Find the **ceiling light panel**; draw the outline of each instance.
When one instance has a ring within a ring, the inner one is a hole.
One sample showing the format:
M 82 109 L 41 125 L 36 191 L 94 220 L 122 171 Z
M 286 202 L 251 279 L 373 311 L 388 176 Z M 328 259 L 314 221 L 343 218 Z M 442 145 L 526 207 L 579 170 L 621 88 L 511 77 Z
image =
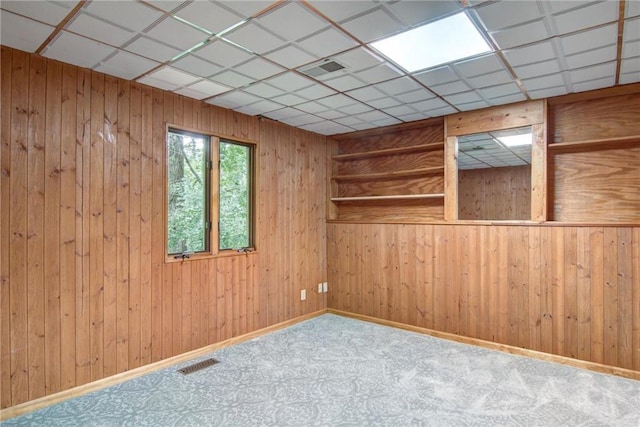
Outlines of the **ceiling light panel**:
M 117 7 L 114 7 L 113 3 L 108 1 L 91 1 L 84 6 L 82 10 L 98 18 L 137 33 L 141 32 L 157 20 L 162 16 L 163 13 L 141 2 L 122 1 L 117 3 Z
M 318 57 L 326 57 L 351 48 L 357 45 L 357 43 L 339 31 L 332 27 L 299 41 L 297 45 Z
M 67 29 L 80 35 L 94 39 L 103 43 L 115 46 L 120 46 L 133 38 L 136 34 L 130 31 L 93 17 L 84 13 L 80 13 L 67 25 Z
M 102 60 L 111 54 L 115 52 L 114 48 L 65 31 L 63 31 L 51 42 L 43 52 L 43 56 L 82 67 L 90 68 L 96 65 Z
M 231 12 L 217 4 L 209 1 L 195 1 L 180 9 L 175 15 L 215 34 L 236 25 L 244 19 L 241 15 Z
M 26 17 L 54 26 L 58 25 L 68 14 L 75 5 L 75 2 L 32 1 L 10 1 L 2 0 L 1 5 L 2 9 L 7 10 Z
M 209 35 L 188 25 L 173 18 L 166 18 L 156 25 L 146 33 L 149 37 L 182 50 L 186 50 L 207 39 Z
M 250 22 L 224 35 L 225 38 L 255 53 L 262 54 L 282 46 L 285 42 L 284 40 L 252 22 Z
M 310 35 L 328 26 L 329 23 L 295 2 L 287 2 L 264 15 L 260 16 L 257 20 L 262 24 L 284 39 L 290 41 L 294 41 Z
M 115 55 L 111 56 L 94 69 L 97 71 L 111 75 L 130 80 L 139 76 L 160 65 L 159 63 L 127 52 L 120 49 Z
M 52 32 L 56 28 L 11 13 L 6 11 L 0 11 L 0 38 L 3 45 L 28 52 L 32 52 L 36 51 Z
M 366 43 L 385 37 L 403 30 L 403 26 L 391 16 L 383 9 L 378 9 L 343 23 L 342 26 L 359 40 Z
M 209 61 L 220 65 L 223 67 L 232 67 L 251 58 L 253 55 L 243 50 L 221 40 L 217 40 L 199 49 L 192 51 L 195 55 Z
M 491 49 L 464 12 L 449 17 L 371 44 L 371 46 L 382 53 L 397 64 L 409 72 L 413 72 L 477 55 L 491 51 Z

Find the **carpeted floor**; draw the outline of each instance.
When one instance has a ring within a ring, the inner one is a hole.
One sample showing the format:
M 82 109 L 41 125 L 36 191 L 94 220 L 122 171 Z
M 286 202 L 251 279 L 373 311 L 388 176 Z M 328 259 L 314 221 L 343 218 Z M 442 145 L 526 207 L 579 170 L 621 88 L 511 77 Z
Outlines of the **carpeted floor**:
M 217 351 L 202 358 L 215 357 L 222 363 L 185 376 L 175 371 L 189 362 L 3 422 L 6 426 L 324 426 L 640 426 L 640 382 L 497 352 L 369 323 L 327 314 L 253 340 Z

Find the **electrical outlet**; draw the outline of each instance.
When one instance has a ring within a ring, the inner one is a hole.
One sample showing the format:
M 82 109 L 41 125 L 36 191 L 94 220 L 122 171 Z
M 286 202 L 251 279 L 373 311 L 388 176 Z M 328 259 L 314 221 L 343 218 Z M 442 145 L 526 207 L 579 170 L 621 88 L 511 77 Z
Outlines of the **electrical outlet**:
M 323 284 L 323 292 L 326 292 L 324 293 L 328 292 L 328 284 L 329 283 L 325 282 Z
M 323 283 L 318 283 L 318 293 L 322 293 L 323 291 Z
M 304 289 L 302 289 L 300 295 L 300 299 L 302 300 L 306 300 L 306 290 Z

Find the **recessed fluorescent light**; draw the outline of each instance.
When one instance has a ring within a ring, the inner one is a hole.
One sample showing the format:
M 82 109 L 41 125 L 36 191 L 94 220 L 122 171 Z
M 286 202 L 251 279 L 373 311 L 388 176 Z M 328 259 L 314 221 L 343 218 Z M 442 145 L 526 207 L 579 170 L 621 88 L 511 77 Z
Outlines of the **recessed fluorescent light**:
M 520 146 L 527 145 L 531 145 L 532 141 L 532 136 L 531 132 L 526 134 L 519 134 L 506 136 L 498 137 L 498 141 L 508 147 Z
M 457 14 L 390 37 L 370 44 L 370 45 L 409 72 L 413 72 L 491 51 L 490 47 L 465 13 L 461 12 Z

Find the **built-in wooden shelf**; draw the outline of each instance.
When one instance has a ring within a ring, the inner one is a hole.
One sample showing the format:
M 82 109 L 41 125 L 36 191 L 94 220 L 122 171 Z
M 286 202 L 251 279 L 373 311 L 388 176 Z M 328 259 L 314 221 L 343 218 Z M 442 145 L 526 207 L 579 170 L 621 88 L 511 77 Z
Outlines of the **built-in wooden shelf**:
M 418 177 L 444 173 L 444 166 L 438 166 L 436 167 L 432 167 L 407 170 L 401 170 L 384 173 L 356 174 L 350 175 L 339 175 L 332 177 L 333 180 L 341 182 L 366 181 L 378 180 L 395 179 Z
M 424 152 L 440 149 L 444 147 L 444 142 L 437 142 L 435 143 L 431 143 L 405 147 L 401 147 L 386 149 L 354 153 L 343 154 L 332 156 L 332 159 L 336 161 L 350 161 L 382 156 L 409 154 Z
M 421 194 L 399 195 L 373 196 L 361 196 L 343 197 L 339 197 L 331 198 L 331 202 L 346 202 L 369 201 L 383 201 L 392 200 L 396 201 L 411 200 L 434 199 L 444 198 L 444 193 L 434 193 L 430 194 Z
M 548 150 L 555 152 L 569 152 L 582 151 L 597 150 L 628 147 L 626 146 L 636 145 L 640 143 L 640 135 L 632 135 L 632 136 L 608 138 L 590 140 L 556 143 L 548 144 Z

